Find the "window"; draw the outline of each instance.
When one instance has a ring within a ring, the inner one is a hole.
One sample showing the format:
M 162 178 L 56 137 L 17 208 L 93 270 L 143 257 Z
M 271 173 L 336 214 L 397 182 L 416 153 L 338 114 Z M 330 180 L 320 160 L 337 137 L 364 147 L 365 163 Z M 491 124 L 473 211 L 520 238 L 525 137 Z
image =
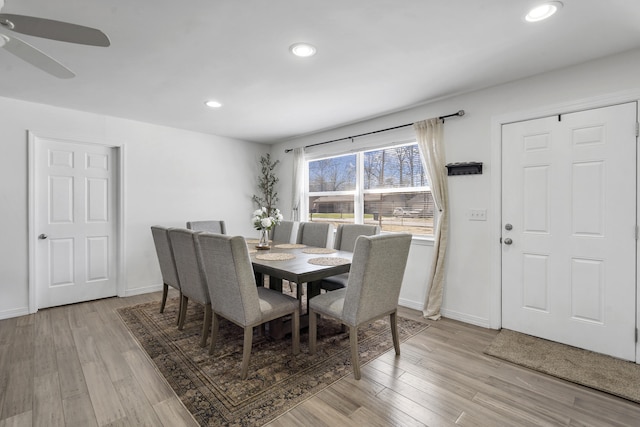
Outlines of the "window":
M 307 183 L 308 220 L 316 222 L 331 222 L 336 226 L 342 223 L 360 223 L 380 225 L 383 231 L 403 231 L 418 235 L 433 235 L 434 213 L 434 205 L 426 175 L 421 161 L 417 143 L 411 143 L 381 149 L 362 151 L 345 155 L 309 160 Z

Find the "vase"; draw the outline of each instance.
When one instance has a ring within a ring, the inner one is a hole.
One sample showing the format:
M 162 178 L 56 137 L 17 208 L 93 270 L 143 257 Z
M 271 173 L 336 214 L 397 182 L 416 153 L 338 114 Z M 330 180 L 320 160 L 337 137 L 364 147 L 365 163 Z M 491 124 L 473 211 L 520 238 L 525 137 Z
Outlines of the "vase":
M 258 243 L 256 247 L 258 249 L 264 249 L 262 250 L 270 249 L 268 233 L 268 230 L 264 229 L 260 229 L 260 238 Z

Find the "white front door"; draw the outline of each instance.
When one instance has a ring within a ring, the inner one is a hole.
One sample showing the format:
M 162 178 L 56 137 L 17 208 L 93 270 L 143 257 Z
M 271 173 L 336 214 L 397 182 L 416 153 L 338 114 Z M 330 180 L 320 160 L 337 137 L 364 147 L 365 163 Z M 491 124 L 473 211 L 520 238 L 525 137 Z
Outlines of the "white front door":
M 629 360 L 635 360 L 636 288 L 636 134 L 637 109 L 636 102 L 505 125 L 502 130 L 502 228 L 502 327 L 509 329 Z
M 44 138 L 35 136 L 34 140 L 35 156 L 34 186 L 35 210 L 35 252 L 36 300 L 37 309 L 113 296 L 117 293 L 116 220 L 116 162 L 115 149 L 100 145 L 76 143 Z

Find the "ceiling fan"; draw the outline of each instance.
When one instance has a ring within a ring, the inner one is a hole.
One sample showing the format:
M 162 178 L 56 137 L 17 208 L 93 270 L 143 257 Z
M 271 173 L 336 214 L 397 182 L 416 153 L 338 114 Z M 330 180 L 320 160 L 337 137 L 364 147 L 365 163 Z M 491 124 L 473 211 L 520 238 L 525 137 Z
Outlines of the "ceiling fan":
M 106 34 L 97 29 L 60 21 L 21 15 L 0 13 L 0 28 L 28 35 L 79 44 L 94 46 L 106 47 L 110 45 L 110 41 Z M 42 70 L 56 77 L 65 79 L 75 77 L 74 73 L 66 67 L 48 55 L 26 42 L 15 36 L 0 33 L 0 46 L 21 59 Z M 0 11 L 4 5 L 4 0 L 0 0 Z

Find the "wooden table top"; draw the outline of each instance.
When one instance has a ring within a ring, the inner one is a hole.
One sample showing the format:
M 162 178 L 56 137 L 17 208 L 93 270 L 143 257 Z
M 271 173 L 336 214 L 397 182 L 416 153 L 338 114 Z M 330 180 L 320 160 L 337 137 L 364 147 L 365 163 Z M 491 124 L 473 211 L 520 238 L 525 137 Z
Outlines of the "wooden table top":
M 306 283 L 320 280 L 326 277 L 349 272 L 353 253 L 348 251 L 338 251 L 328 254 L 306 253 L 302 251 L 313 247 L 298 248 L 292 249 L 277 248 L 278 242 L 271 244 L 271 249 L 267 250 L 259 250 L 255 253 L 251 253 L 251 258 L 255 272 L 264 274 L 297 283 Z M 348 259 L 349 263 L 333 266 L 327 266 L 312 264 L 308 262 L 310 259 L 323 257 Z M 257 259 L 258 255 L 268 253 L 286 253 L 295 255 L 295 258 L 288 260 L 263 260 Z M 254 245 L 250 244 L 251 250 Z

